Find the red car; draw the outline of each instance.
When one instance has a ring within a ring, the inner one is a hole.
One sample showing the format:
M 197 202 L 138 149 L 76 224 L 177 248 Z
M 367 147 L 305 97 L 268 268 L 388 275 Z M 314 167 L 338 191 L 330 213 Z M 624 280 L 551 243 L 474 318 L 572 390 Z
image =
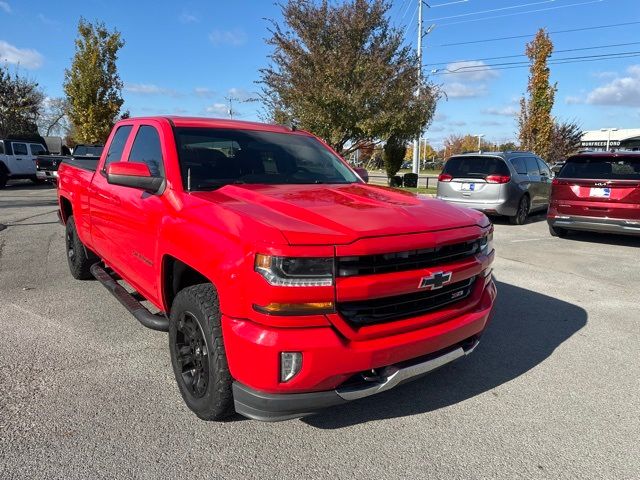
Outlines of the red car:
M 169 332 L 169 349 L 177 385 L 188 407 L 204 420 L 219 419 L 236 412 L 259 420 L 279 420 L 303 416 L 319 409 L 375 394 L 417 377 L 473 351 L 490 318 L 496 295 L 491 266 L 493 261 L 492 227 L 484 214 L 389 188 L 366 185 L 334 151 L 313 135 L 279 126 L 227 120 L 168 117 L 127 119 L 116 124 L 100 159 L 95 163 L 64 161 L 59 170 L 58 193 L 61 219 L 66 226 L 66 254 L 72 275 L 78 279 L 98 278 L 145 327 Z M 132 294 L 119 283 L 121 278 L 138 293 Z
M 562 237 L 572 230 L 577 230 L 635 235 L 640 235 L 640 152 L 618 151 L 619 152 L 584 153 L 569 157 L 553 182 L 547 220 L 552 235 Z

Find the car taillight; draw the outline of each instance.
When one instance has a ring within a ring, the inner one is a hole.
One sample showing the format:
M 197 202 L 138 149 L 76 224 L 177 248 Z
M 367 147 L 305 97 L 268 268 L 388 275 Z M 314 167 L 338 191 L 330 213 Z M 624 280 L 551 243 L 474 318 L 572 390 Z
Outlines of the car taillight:
M 444 173 L 441 173 L 438 178 L 438 181 L 445 182 L 449 182 L 453 179 L 452 175 Z
M 35 159 L 35 164 L 38 169 L 40 165 L 39 163 L 39 160 L 37 159 Z
M 509 175 L 490 175 L 485 178 L 487 183 L 502 184 L 507 183 L 511 180 Z

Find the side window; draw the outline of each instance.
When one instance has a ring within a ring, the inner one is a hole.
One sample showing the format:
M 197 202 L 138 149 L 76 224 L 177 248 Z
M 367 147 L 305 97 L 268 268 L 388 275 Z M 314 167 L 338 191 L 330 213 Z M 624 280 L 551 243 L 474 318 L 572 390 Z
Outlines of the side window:
M 119 162 L 120 160 L 128 138 L 131 131 L 133 127 L 130 125 L 126 125 L 118 128 L 116 132 L 110 145 L 107 157 L 104 164 L 103 169 L 105 169 L 110 163 L 115 162 Z
M 0 155 L 4 154 L 5 153 L 4 150 L 4 143 L 0 141 Z
M 14 155 L 27 155 L 27 148 L 26 144 L 22 143 L 13 143 L 13 147 Z
M 523 175 L 527 175 L 527 168 L 524 159 L 524 157 L 518 157 L 511 160 L 512 164 L 518 174 Z
M 129 156 L 129 162 L 139 162 L 147 164 L 151 175 L 157 177 L 164 177 L 164 171 L 161 147 L 160 139 L 157 131 L 153 126 L 141 125 L 137 133 Z
M 38 144 L 30 144 L 31 155 L 42 155 L 46 153 L 45 149 L 42 145 Z
M 542 174 L 548 177 L 551 177 L 551 172 L 549 168 L 545 162 L 540 159 L 537 159 L 539 169 L 541 173 Z
M 528 175 L 533 176 L 539 176 L 540 174 L 538 167 L 537 162 L 535 157 L 525 157 Z

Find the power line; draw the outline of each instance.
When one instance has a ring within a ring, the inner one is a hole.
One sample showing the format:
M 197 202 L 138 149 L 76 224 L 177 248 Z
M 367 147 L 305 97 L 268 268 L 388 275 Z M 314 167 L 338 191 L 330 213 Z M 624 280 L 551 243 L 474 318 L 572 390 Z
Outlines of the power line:
M 480 11 L 466 13 L 448 16 L 436 18 L 431 19 L 434 21 L 450 19 L 482 14 L 513 9 L 522 8 L 529 6 L 555 2 L 555 0 L 544 0 L 542 1 L 532 2 L 524 4 L 498 8 Z
M 544 8 L 522 12 L 518 12 L 501 15 L 497 15 L 475 19 L 466 20 L 455 22 L 446 23 L 438 25 L 442 27 L 474 22 L 483 21 L 491 19 L 501 18 L 518 15 L 522 15 L 527 14 L 560 9 L 563 8 L 568 8 L 577 6 L 581 6 L 589 4 L 600 3 L 606 0 L 591 0 L 572 4 Z
M 461 67 L 453 70 L 443 69 L 437 69 L 431 74 L 439 75 L 462 74 L 491 70 L 499 70 L 513 68 L 529 67 L 531 62 L 525 61 L 520 61 L 516 62 L 507 62 L 477 66 Z M 590 61 L 611 59 L 626 58 L 640 56 L 640 51 L 631 51 L 627 52 L 621 52 L 606 54 L 558 58 L 559 59 L 549 60 L 548 64 L 579 63 L 586 61 Z
M 425 64 L 425 66 L 435 66 L 463 62 L 475 62 L 522 57 L 526 56 L 526 54 L 515 54 L 513 55 L 500 56 L 492 57 L 488 57 L 476 59 L 457 60 L 444 62 Z M 640 42 L 629 42 L 627 43 L 612 44 L 606 45 L 596 46 L 576 48 L 558 50 L 554 50 L 553 54 L 577 51 L 594 50 L 594 49 L 618 47 L 623 46 L 638 45 Z
M 522 35 L 490 38 L 488 39 L 482 39 L 462 42 L 448 43 L 433 46 L 442 47 L 455 46 L 472 44 L 485 43 L 497 41 L 508 40 L 522 38 L 530 38 L 535 36 L 535 34 L 528 34 Z M 569 33 L 581 31 L 585 31 L 608 28 L 623 26 L 635 25 L 640 24 L 640 21 L 629 22 L 595 26 L 562 30 L 547 32 L 551 35 L 552 34 Z

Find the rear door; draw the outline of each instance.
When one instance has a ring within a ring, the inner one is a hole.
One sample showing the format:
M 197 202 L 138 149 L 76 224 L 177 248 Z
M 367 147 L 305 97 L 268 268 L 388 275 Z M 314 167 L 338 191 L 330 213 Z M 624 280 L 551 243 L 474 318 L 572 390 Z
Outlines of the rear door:
M 559 214 L 620 219 L 640 220 L 640 155 L 634 154 L 615 153 L 611 154 L 580 155 L 569 158 L 553 182 L 553 199 Z
M 493 202 L 498 201 L 501 197 L 500 193 L 504 183 L 510 179 L 510 170 L 501 157 L 465 155 L 450 158 L 446 162 L 438 184 L 438 196 L 443 199 L 461 202 L 476 203 Z
M 20 175 L 35 174 L 35 167 L 30 158 L 27 144 L 22 142 L 11 142 L 13 154 L 8 156 L 9 169 L 13 175 Z

